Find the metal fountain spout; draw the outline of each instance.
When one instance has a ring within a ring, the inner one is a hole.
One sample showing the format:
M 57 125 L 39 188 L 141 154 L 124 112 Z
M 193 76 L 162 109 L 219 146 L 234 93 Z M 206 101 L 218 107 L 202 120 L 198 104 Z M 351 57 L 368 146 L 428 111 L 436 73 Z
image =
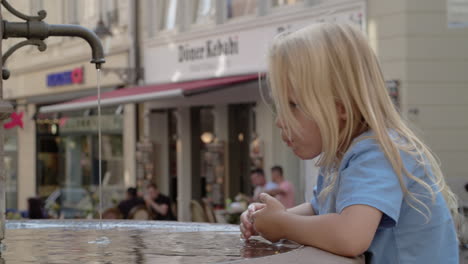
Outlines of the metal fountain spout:
M 38 16 L 29 16 L 22 13 L 13 8 L 6 0 L 0 0 L 0 4 L 11 13 L 25 22 L 9 22 L 2 19 L 0 14 L 0 33 L 3 39 L 12 38 L 25 38 L 26 40 L 21 41 L 10 48 L 2 56 L 0 63 L 2 70 L 2 79 L 5 80 L 9 78 L 10 74 L 8 70 L 4 67 L 6 61 L 14 52 L 22 47 L 29 45 L 33 45 L 37 46 L 39 51 L 44 51 L 47 47 L 43 40 L 51 36 L 60 36 L 79 37 L 87 41 L 92 50 L 92 56 L 91 63 L 94 63 L 97 69 L 100 69 L 103 63 L 105 63 L 103 47 L 101 42 L 96 34 L 92 31 L 84 27 L 76 25 L 49 25 L 43 21 L 47 14 L 44 10 L 38 12 Z M 0 173 L 0 242 L 4 239 L 5 233 L 5 185 L 6 181 L 4 173 Z M 0 125 L 3 120 L 8 119 L 13 108 L 10 103 L 0 98 Z M 2 172 L 4 167 L 3 160 L 3 128 L 0 127 L 0 172 Z M 2 96 L 2 84 L 0 79 L 0 97 Z M 0 245 L 0 257 L 1 253 L 2 244 Z
M 5 61 L 18 49 L 27 45 L 36 45 L 40 51 L 44 51 L 46 48 L 46 44 L 42 41 L 50 36 L 73 37 L 79 37 L 87 41 L 92 50 L 92 58 L 91 63 L 95 64 L 97 69 L 100 69 L 102 64 L 105 63 L 103 46 L 98 36 L 93 31 L 78 25 L 60 25 L 48 24 L 43 21 L 47 14 L 44 10 L 39 11 L 37 16 L 29 16 L 21 13 L 15 9 L 5 0 L 1 0 L 1 3 L 8 11 L 21 19 L 25 20 L 25 22 L 9 22 L 3 19 L 1 24 L 2 30 L 2 35 L 3 39 L 12 38 L 25 38 L 27 39 L 15 45 L 2 56 L 2 63 L 5 64 Z M 9 73 L 7 70 L 3 70 L 2 75 L 3 79 L 5 80 L 9 78 Z

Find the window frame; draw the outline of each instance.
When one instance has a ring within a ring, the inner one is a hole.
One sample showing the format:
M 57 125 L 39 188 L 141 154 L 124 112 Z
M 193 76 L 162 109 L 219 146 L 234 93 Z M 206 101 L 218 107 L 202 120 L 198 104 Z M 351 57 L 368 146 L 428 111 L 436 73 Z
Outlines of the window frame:
M 259 11 L 261 8 L 261 3 L 265 1 L 252 0 L 248 0 L 255 3 L 255 11 L 252 13 L 234 17 L 229 18 L 228 15 L 228 2 L 233 0 L 224 0 L 226 1 L 221 1 L 225 4 L 223 6 L 224 12 L 223 16 L 224 22 L 225 23 L 235 23 L 241 21 L 246 21 L 251 20 L 256 17 L 258 16 Z
M 180 27 L 180 21 L 179 16 L 181 1 L 179 0 L 165 0 L 159 3 L 163 3 L 162 4 L 162 8 L 161 19 L 158 29 L 159 32 L 177 32 Z M 168 4 L 170 5 L 171 2 L 175 2 L 174 19 L 174 24 L 172 28 L 168 28 L 166 27 L 167 21 L 167 16 L 169 8 Z
M 276 13 L 285 12 L 293 12 L 301 9 L 305 7 L 310 7 L 314 1 L 315 0 L 302 0 L 302 1 L 295 4 L 289 5 L 290 4 L 285 5 L 275 6 L 273 4 L 273 0 L 268 0 L 268 5 L 269 3 L 268 9 L 269 7 L 269 13 L 276 14 Z
M 210 0 L 211 2 L 211 8 L 209 9 L 214 9 L 214 13 L 211 17 L 207 19 L 203 19 L 202 21 L 198 22 L 197 21 L 199 13 L 199 9 L 200 3 L 205 0 L 196 0 L 198 1 L 194 1 L 192 7 L 191 5 L 192 11 L 191 9 L 192 16 L 190 19 L 190 23 L 191 25 L 196 27 L 201 26 L 214 24 L 216 21 L 216 17 L 217 7 L 216 0 Z

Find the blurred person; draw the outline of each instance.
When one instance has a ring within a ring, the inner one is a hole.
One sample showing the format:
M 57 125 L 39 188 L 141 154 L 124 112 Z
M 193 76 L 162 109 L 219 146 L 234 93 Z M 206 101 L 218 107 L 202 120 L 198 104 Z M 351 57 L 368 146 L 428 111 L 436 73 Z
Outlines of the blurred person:
M 176 220 L 173 214 L 171 207 L 171 202 L 170 198 L 160 193 L 160 192 L 156 184 L 152 183 L 147 186 L 146 190 L 145 201 L 147 207 L 152 211 L 154 220 Z
M 252 202 L 259 202 L 259 196 L 262 192 L 266 192 L 273 189 L 275 189 L 279 186 L 277 184 L 271 181 L 267 181 L 264 173 L 263 169 L 258 168 L 251 171 L 251 182 L 254 187 L 255 185 L 255 187 L 251 201 Z
M 102 219 L 122 219 L 123 216 L 122 213 L 119 208 L 115 208 L 113 207 L 114 208 L 109 208 L 102 213 Z
M 273 182 L 277 184 L 277 188 L 270 190 L 264 191 L 267 193 L 272 196 L 273 196 L 281 202 L 285 208 L 290 208 L 295 206 L 295 201 L 294 186 L 288 181 L 284 179 L 283 170 L 282 166 L 275 166 L 271 168 L 271 173 Z
M 32 198 L 28 198 L 28 213 L 29 219 L 42 219 L 46 218 L 44 211 L 44 203 L 42 199 L 37 197 L 30 197 Z
M 320 171 L 311 201 L 287 210 L 277 199 L 263 192 L 260 196 L 262 203 L 253 203 L 241 216 L 241 233 L 246 238 L 258 234 L 273 242 L 284 239 L 315 247 L 343 256 L 353 257 L 364 254 L 367 263 L 432 263 L 459 264 L 459 248 L 454 220 L 459 220 L 457 199 L 446 182 L 437 160 L 428 148 L 405 123 L 391 101 L 377 57 L 360 29 L 347 24 L 331 23 L 316 23 L 294 32 L 281 34 L 273 41 L 268 58 L 268 73 L 272 95 L 277 113 L 276 125 L 280 129 L 283 140 L 300 159 L 307 160 L 320 156 L 317 163 Z
M 118 208 L 120 211 L 122 215 L 123 219 L 128 219 L 130 211 L 135 207 L 141 205 L 145 205 L 145 201 L 140 197 L 137 194 L 137 189 L 133 187 L 129 187 L 126 192 L 126 196 L 125 200 L 121 201 L 118 206 Z

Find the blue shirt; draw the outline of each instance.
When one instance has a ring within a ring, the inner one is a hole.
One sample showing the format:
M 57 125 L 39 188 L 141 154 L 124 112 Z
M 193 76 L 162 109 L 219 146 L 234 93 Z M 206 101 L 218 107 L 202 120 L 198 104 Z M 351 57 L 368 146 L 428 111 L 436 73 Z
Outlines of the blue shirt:
M 268 181 L 265 186 L 265 190 L 267 191 L 277 189 L 278 187 L 279 186 L 275 183 L 270 181 Z
M 430 210 L 430 214 L 422 207 L 409 199 L 405 199 L 396 174 L 375 139 L 368 138 L 364 139 L 358 138 L 356 143 L 346 152 L 338 170 L 338 177 L 335 188 L 324 199 L 318 195 L 326 186 L 323 171 L 319 174 L 311 203 L 316 214 L 341 213 L 343 209 L 351 205 L 360 204 L 371 206 L 381 211 L 383 215 L 373 240 L 366 254 L 367 263 L 389 264 L 406 263 L 430 263 L 459 264 L 458 244 L 454 224 L 449 210 L 441 193 L 437 192 L 435 202 L 431 201 L 428 191 L 416 182 L 405 177 L 404 183 L 411 193 L 422 194 L 417 196 Z M 424 165 L 419 165 L 414 157 L 404 152 L 400 152 L 405 168 L 415 176 L 430 184 L 431 182 L 426 175 Z M 407 201 L 424 213 L 428 219 L 409 205 Z M 372 136 L 372 132 L 367 132 L 360 136 Z M 426 169 L 431 173 L 428 165 Z

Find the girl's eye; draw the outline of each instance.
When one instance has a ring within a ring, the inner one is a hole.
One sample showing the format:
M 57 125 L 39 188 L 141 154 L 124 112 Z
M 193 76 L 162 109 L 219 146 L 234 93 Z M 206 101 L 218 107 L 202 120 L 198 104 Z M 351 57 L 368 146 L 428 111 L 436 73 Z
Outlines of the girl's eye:
M 299 106 L 297 104 L 291 101 L 289 102 L 289 106 L 293 109 L 297 108 Z

